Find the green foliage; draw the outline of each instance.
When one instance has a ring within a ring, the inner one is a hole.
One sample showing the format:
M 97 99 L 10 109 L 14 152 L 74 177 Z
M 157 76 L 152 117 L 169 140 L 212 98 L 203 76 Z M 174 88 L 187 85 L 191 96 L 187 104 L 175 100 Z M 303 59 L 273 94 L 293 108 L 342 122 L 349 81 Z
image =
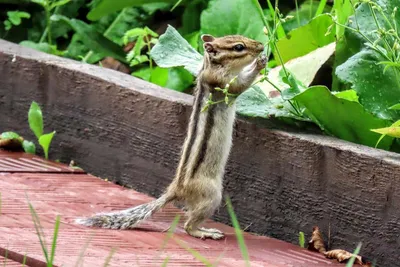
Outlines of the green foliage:
M 56 131 L 46 134 L 43 133 L 43 117 L 41 109 L 39 105 L 34 101 L 33 101 L 30 107 L 28 114 L 28 120 L 30 128 L 37 138 L 39 143 L 43 149 L 45 154 L 45 158 L 48 159 L 48 154 L 51 142 L 54 136 L 55 132 Z M 29 148 L 31 152 L 32 150 L 32 145 L 28 144 L 26 144 L 28 149 Z
M 115 43 L 106 38 L 100 33 L 97 31 L 90 25 L 80 20 L 74 19 L 70 19 L 64 16 L 58 15 L 53 15 L 51 19 L 55 21 L 61 20 L 70 25 L 73 30 L 79 34 L 86 46 L 91 48 L 91 50 L 95 51 L 104 55 L 112 56 L 116 59 L 120 60 L 122 62 L 126 62 L 125 58 L 125 54 L 122 48 Z
M 231 34 L 239 34 L 257 40 L 265 42 L 267 38 L 266 37 L 262 30 L 264 25 L 262 18 L 254 15 L 258 13 L 257 7 L 254 3 L 254 1 L 246 0 L 210 0 L 208 8 L 201 13 L 201 33 L 205 33 L 217 36 L 221 36 Z
M 173 3 L 177 0 L 103 0 L 97 4 L 89 13 L 87 16 L 89 20 L 93 20 L 92 21 L 100 19 L 100 18 L 113 12 L 121 10 L 127 7 L 135 7 L 140 6 L 146 4 L 157 3 L 161 2 L 166 3 Z
M 23 18 L 29 19 L 30 18 L 30 14 L 26 12 L 15 10 L 17 11 L 8 11 L 7 13 L 8 19 L 3 22 L 5 27 L 5 31 L 6 29 L 7 31 L 11 29 L 13 25 L 16 26 L 20 25 L 22 21 Z
M 35 135 L 38 139 L 43 135 L 43 117 L 41 109 L 38 104 L 34 101 L 31 104 L 28 114 L 28 120 L 30 128 Z
M 178 67 L 183 67 L 187 70 L 193 75 L 197 75 L 201 68 L 202 62 L 202 58 L 201 54 L 196 51 L 173 27 L 169 25 L 165 33 L 159 38 L 159 42 L 152 49 L 150 54 L 158 66 L 165 68 Z
M 396 44 L 400 44 L 400 14 L 394 11 L 400 6 L 400 0 L 381 0 L 376 3 L 372 2 L 366 2 L 361 4 L 357 9 L 348 28 L 346 30 L 343 42 L 346 42 L 347 49 L 343 49 L 339 52 L 346 55 L 338 56 L 344 58 L 348 54 L 355 53 L 347 61 L 337 67 L 336 74 L 343 82 L 351 84 L 359 96 L 360 103 L 370 112 L 381 118 L 393 120 L 400 118 L 400 112 L 388 109 L 391 106 L 397 103 L 400 98 L 400 70 L 396 65 L 400 60 L 400 47 L 396 49 Z
M 345 140 L 360 144 L 368 145 L 373 147 L 376 143 L 380 136 L 377 134 L 370 131 L 370 129 L 384 127 L 390 124 L 389 122 L 375 117 L 366 111 L 361 104 L 334 96 L 326 87 L 320 86 L 313 86 L 293 98 L 306 108 L 305 113 L 327 133 L 338 137 Z M 390 138 L 385 138 L 380 144 L 380 148 L 389 149 L 393 140 Z M 318 98 L 318 102 L 314 100 Z
M 22 142 L 22 146 L 24 150 L 26 153 L 35 154 L 36 152 L 36 147 L 34 143 L 30 141 L 25 140 Z
M 353 267 L 353 265 L 356 259 L 356 257 L 359 253 L 361 249 L 362 244 L 360 242 L 353 253 L 352 257 L 350 259 L 346 264 L 346 267 Z
M 1 135 L 1 139 L 16 139 L 20 138 L 20 135 L 14 132 L 3 132 Z
M 37 43 L 30 41 L 27 40 L 25 41 L 20 42 L 20 45 L 34 49 L 40 51 L 50 54 L 61 56 L 63 56 L 65 52 L 63 51 L 58 50 L 56 45 L 50 45 L 49 43 L 45 42 Z
M 309 23 L 294 30 L 288 33 L 288 37 L 281 39 L 277 42 L 277 46 L 281 54 L 283 62 L 285 63 L 289 60 L 305 55 L 317 49 L 335 41 L 335 31 L 331 30 L 327 36 L 328 29 L 333 23 L 332 19 L 329 15 L 323 14 L 312 19 Z M 297 49 L 292 49 L 295 47 Z
M 43 149 L 43 150 L 45 154 L 45 158 L 48 159 L 48 155 L 51 142 L 56 132 L 54 130 L 53 132 L 46 134 L 40 136 L 38 140 L 39 143 Z
M 127 60 L 132 67 L 145 62 L 150 62 L 150 69 L 152 69 L 152 63 L 149 57 L 150 50 L 152 44 L 157 44 L 158 40 L 158 34 L 146 27 L 142 28 L 135 28 L 128 31 L 124 34 L 123 41 L 125 45 L 129 42 L 135 41 L 135 44 L 133 48 L 127 55 Z M 148 47 L 148 51 L 145 56 L 141 53 L 144 47 Z
M 305 237 L 304 232 L 299 232 L 299 246 L 303 248 L 305 248 Z
M 38 236 L 42 251 L 46 261 L 47 267 L 53 267 L 54 265 L 54 258 L 56 249 L 56 245 L 58 236 L 60 221 L 60 217 L 61 216 L 57 215 L 55 223 L 53 236 L 52 245 L 50 251 L 49 250 L 46 243 L 46 238 L 44 234 L 43 228 L 40 221 L 39 217 L 36 211 L 31 203 L 28 198 L 28 203 L 32 218 L 36 232 L 37 236 Z

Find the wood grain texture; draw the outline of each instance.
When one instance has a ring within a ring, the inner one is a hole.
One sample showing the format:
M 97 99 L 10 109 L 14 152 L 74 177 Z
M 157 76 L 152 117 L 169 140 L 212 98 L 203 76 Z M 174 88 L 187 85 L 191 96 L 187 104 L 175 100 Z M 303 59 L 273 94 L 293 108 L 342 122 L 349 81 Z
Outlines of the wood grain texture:
M 229 194 L 242 227 L 246 227 L 250 231 L 297 243 L 299 231 L 311 235 L 313 225 L 318 225 L 332 248 L 341 248 L 353 251 L 359 242 L 363 242 L 362 254 L 372 259 L 376 258 L 379 266 L 400 266 L 400 236 L 400 155 L 378 150 L 319 135 L 272 130 L 256 120 L 239 120 L 236 124 L 232 150 L 225 178 L 225 193 Z M 27 122 L 27 113 L 32 100 L 37 101 L 43 108 L 46 131 L 57 130 L 50 152 L 50 158 L 68 162 L 72 159 L 86 171 L 153 196 L 159 196 L 173 178 L 190 113 L 192 97 L 156 86 L 115 71 L 47 55 L 0 40 L 0 131 L 13 130 L 33 140 Z M 223 206 L 214 218 L 223 222 L 229 222 L 229 216 Z

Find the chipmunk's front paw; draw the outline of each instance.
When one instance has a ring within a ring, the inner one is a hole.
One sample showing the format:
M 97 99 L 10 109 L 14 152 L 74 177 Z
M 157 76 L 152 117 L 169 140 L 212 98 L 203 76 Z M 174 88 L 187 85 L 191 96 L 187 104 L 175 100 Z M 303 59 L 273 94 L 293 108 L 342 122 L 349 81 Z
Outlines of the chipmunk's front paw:
M 265 68 L 268 60 L 265 54 L 261 54 L 257 59 L 257 69 L 261 70 L 261 69 Z

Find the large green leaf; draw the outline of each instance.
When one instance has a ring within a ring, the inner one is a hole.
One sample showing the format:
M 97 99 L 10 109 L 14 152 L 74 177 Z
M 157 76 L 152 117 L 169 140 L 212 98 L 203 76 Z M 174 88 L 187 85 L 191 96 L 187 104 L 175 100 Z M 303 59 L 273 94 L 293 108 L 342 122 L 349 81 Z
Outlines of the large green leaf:
M 380 62 L 388 60 L 383 56 L 384 50 L 379 53 L 365 45 L 369 42 L 359 34 L 351 30 L 346 29 L 345 33 L 338 46 L 335 65 L 339 65 L 336 69 L 336 74 L 339 79 L 347 84 L 351 84 L 353 88 L 359 96 L 359 101 L 367 110 L 381 118 L 395 120 L 400 118 L 400 112 L 387 109 L 391 106 L 397 103 L 400 98 L 400 69 L 397 67 L 388 68 L 384 73 L 384 65 L 376 65 Z M 359 27 L 360 31 L 374 43 L 377 38 L 376 32 L 377 28 L 374 17 L 367 3 L 362 3 L 357 9 L 355 15 L 351 19 L 350 27 L 355 28 Z M 391 20 L 391 16 L 394 8 L 400 6 L 400 0 L 377 0 L 376 3 L 380 6 L 387 17 Z M 388 30 L 389 28 L 388 24 L 376 9 L 375 11 L 377 20 L 380 25 Z M 394 19 L 397 26 L 398 35 L 400 33 L 400 15 L 398 11 Z M 333 87 L 336 90 L 342 89 L 339 83 L 335 79 Z M 377 47 L 383 46 L 382 40 L 376 42 Z M 393 46 L 393 39 L 388 38 L 388 43 Z
M 40 137 L 43 133 L 43 118 L 41 109 L 39 105 L 34 101 L 33 101 L 30 107 L 28 114 L 28 120 L 30 128 L 38 139 L 40 138 Z
M 204 33 L 213 35 L 217 37 L 232 34 L 238 34 L 260 41 L 265 42 L 267 38 L 263 31 L 264 25 L 262 19 L 259 15 L 257 7 L 254 3 L 254 1 L 248 0 L 210 0 L 208 8 L 202 12 L 201 19 L 201 32 Z
M 293 109 L 287 101 L 285 101 L 280 97 L 268 98 L 259 86 L 255 85 L 247 90 L 243 93 L 237 98 L 236 111 L 239 114 L 243 116 L 252 117 L 268 118 L 272 117 L 281 118 L 288 118 L 297 120 L 302 121 L 311 121 L 304 117 L 299 116 L 295 114 Z
M 327 133 L 342 139 L 356 143 L 374 147 L 381 135 L 370 131 L 371 129 L 382 128 L 391 125 L 389 121 L 383 120 L 375 117 L 364 109 L 359 103 L 338 98 L 331 93 L 328 88 L 321 86 L 313 86 L 293 98 L 306 108 L 307 115 Z M 393 139 L 386 136 L 381 142 L 379 147 L 385 149 L 389 149 L 392 143 Z
M 33 42 L 33 41 L 26 40 L 19 43 L 22 46 L 28 47 L 36 50 L 41 51 L 46 53 L 55 55 L 60 56 L 64 55 L 65 52 L 63 51 L 58 50 L 56 45 L 51 45 L 46 42 L 38 43 Z
M 126 63 L 125 54 L 122 48 L 117 44 L 110 40 L 105 37 L 91 26 L 80 20 L 76 19 L 70 19 L 64 16 L 58 15 L 53 15 L 51 19 L 57 21 L 61 20 L 69 24 L 81 37 L 86 46 L 91 48 L 91 50 L 106 56 L 110 56 L 122 62 Z
M 51 142 L 56 132 L 54 131 L 52 132 L 47 134 L 41 135 L 38 141 L 41 146 L 42 147 L 45 154 L 45 158 L 48 159 L 48 155 Z
M 277 43 L 277 48 L 278 48 L 284 63 L 291 59 L 299 57 L 307 54 L 317 49 L 335 41 L 335 31 L 333 28 L 330 33 L 331 34 L 325 35 L 328 29 L 333 23 L 331 16 L 324 14 L 314 18 L 307 24 L 292 31 L 287 34 L 287 37 L 280 39 Z M 276 55 L 275 58 L 279 58 Z
M 113 12 L 121 10 L 126 7 L 134 7 L 141 6 L 145 4 L 156 3 L 164 2 L 173 4 L 176 0 L 103 0 L 98 4 L 88 13 L 87 18 L 92 21 L 100 19 L 100 18 Z
M 390 68 L 384 73 L 384 65 L 377 65 L 377 63 L 384 59 L 377 53 L 369 49 L 365 49 L 355 55 L 337 68 L 336 73 L 340 79 L 352 84 L 354 89 L 359 96 L 359 102 L 369 111 L 384 119 L 390 119 L 394 120 L 400 117 L 400 111 L 387 109 L 400 101 L 400 74 L 399 69 L 394 68 Z
M 307 24 L 311 20 L 312 20 L 317 11 L 317 10 L 319 6 L 317 2 L 316 1 L 312 1 L 306 0 L 308 1 L 304 1 L 299 7 L 298 10 L 294 9 L 287 14 L 294 17 L 293 18 L 288 20 L 287 21 L 283 23 L 283 27 L 287 33 L 295 29 Z M 323 11 L 325 13 L 329 13 L 331 9 L 329 5 L 325 5 L 325 7 Z M 334 2 L 338 2 L 337 0 Z
M 173 27 L 169 25 L 165 33 L 159 37 L 159 41 L 152 49 L 150 54 L 158 66 L 165 68 L 178 67 L 182 66 L 191 73 L 195 76 L 199 73 L 202 65 L 202 60 L 203 58 L 200 53 L 197 52 Z

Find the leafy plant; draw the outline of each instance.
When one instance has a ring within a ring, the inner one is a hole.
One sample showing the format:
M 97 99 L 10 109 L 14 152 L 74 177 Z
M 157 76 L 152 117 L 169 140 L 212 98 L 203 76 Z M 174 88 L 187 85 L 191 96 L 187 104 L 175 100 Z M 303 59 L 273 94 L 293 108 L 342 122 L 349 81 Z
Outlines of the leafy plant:
M 8 31 L 13 27 L 11 26 L 17 26 L 21 24 L 23 18 L 28 19 L 30 18 L 30 14 L 26 12 L 17 10 L 15 11 L 8 11 L 7 13 L 8 19 L 3 22 L 4 24 L 5 30 Z
M 157 44 L 158 40 L 158 34 L 146 27 L 142 28 L 135 28 L 130 30 L 126 32 L 123 38 L 123 41 L 125 45 L 129 42 L 135 41 L 135 45 L 127 55 L 127 60 L 132 67 L 145 62 L 149 62 L 150 69 L 153 69 L 153 65 L 149 55 L 151 49 L 151 45 Z M 145 55 L 141 54 L 144 47 L 147 47 L 148 51 Z
M 305 237 L 304 232 L 299 232 L 299 246 L 303 248 L 305 248 Z
M 43 133 L 43 117 L 41 109 L 39 105 L 34 101 L 33 101 L 30 107 L 28 114 L 28 120 L 30 128 L 37 138 L 39 143 L 43 149 L 43 150 L 45 154 L 45 158 L 48 159 L 48 154 L 51 142 L 56 132 L 54 131 L 50 133 L 46 134 Z

